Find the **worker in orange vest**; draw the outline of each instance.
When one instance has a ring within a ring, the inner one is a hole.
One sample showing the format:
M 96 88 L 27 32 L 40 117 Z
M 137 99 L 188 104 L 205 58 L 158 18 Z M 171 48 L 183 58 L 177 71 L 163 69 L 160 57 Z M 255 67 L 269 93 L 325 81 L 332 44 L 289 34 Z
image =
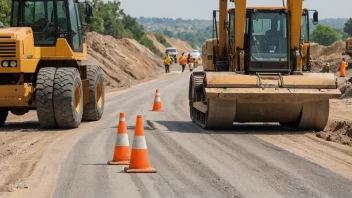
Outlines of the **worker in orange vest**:
M 187 58 L 184 54 L 183 52 L 182 55 L 179 59 L 179 62 L 182 67 L 182 72 L 184 72 L 185 67 L 187 64 Z
M 340 77 L 345 77 L 346 73 L 346 69 L 348 64 L 345 60 L 345 58 L 342 58 L 342 61 L 340 65 Z
M 193 69 L 194 59 L 192 55 L 189 53 L 187 59 L 187 60 L 189 67 L 189 68 L 192 73 Z

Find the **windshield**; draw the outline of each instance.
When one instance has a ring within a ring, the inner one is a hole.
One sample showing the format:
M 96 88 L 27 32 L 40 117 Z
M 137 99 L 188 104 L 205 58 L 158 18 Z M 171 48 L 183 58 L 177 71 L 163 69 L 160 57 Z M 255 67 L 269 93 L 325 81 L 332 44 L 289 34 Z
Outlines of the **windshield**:
M 302 15 L 301 20 L 301 38 L 302 42 L 309 42 L 308 24 L 307 23 L 307 15 Z
M 168 49 L 165 51 L 170 52 L 177 52 L 177 50 L 175 49 Z
M 252 14 L 252 31 L 251 44 L 252 42 L 251 51 L 251 57 L 252 61 L 287 61 L 288 54 L 287 45 L 287 15 L 282 13 L 277 12 L 273 13 L 264 13 L 257 12 Z
M 41 0 L 29 0 L 25 1 L 20 1 L 23 9 L 23 17 L 19 18 L 20 10 L 18 9 L 19 5 L 19 1 L 14 1 L 13 5 L 12 26 L 17 27 L 15 26 L 30 27 L 33 29 L 35 45 L 37 46 L 40 45 L 54 45 L 56 40 L 55 29 L 56 25 L 54 24 L 56 23 L 54 11 L 54 5 L 53 1 Z M 67 19 L 65 6 L 66 3 L 62 0 L 57 0 L 57 15 L 59 19 L 60 24 L 59 28 L 59 32 L 67 31 Z

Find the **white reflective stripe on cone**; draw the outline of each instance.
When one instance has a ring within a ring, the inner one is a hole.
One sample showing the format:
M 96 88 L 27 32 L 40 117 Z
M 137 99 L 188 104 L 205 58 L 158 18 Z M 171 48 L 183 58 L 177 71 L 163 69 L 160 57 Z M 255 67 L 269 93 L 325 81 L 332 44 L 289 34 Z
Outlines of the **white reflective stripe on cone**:
M 156 96 L 160 96 L 160 93 L 156 93 Z
M 161 100 L 158 96 L 157 98 L 155 98 L 156 103 L 157 102 L 161 102 Z
M 119 121 L 125 121 L 125 118 L 120 118 Z
M 131 148 L 136 149 L 147 149 L 147 145 L 146 143 L 145 136 L 134 136 L 133 143 L 133 147 Z
M 128 135 L 126 134 L 117 134 L 116 145 L 117 146 L 129 146 L 129 144 Z

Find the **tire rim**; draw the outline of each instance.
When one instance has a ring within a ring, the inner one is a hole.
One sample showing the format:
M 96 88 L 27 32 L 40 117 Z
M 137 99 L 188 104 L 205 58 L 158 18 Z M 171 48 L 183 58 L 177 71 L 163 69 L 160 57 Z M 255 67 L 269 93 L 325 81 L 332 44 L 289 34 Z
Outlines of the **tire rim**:
M 96 89 L 97 97 L 97 103 L 99 108 L 101 108 L 103 104 L 102 91 L 102 87 L 101 82 L 98 82 L 97 85 Z
M 77 113 L 79 113 L 81 110 L 81 93 L 80 86 L 77 84 L 75 87 L 75 108 Z

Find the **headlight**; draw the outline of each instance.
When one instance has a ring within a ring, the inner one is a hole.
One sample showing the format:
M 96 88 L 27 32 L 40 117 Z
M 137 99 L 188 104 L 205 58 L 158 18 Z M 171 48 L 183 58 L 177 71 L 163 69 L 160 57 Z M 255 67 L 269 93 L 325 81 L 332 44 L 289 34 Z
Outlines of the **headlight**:
M 9 62 L 7 61 L 3 61 L 2 64 L 3 67 L 8 67 L 9 66 Z
M 12 67 L 16 67 L 17 66 L 17 62 L 15 61 L 10 61 L 10 66 Z

